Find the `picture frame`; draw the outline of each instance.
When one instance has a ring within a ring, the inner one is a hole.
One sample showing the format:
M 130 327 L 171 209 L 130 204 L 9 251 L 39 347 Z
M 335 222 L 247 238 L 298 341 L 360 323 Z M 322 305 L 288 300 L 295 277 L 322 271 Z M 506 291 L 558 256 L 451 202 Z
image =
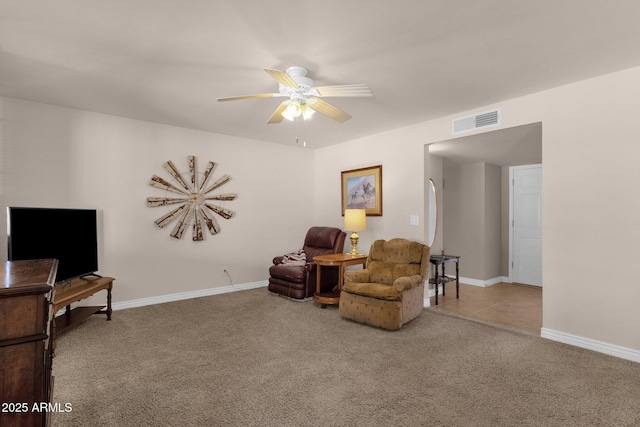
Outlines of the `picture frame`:
M 382 165 L 378 165 L 369 167 L 344 171 L 341 172 L 342 215 L 344 216 L 346 209 L 365 209 L 367 216 L 382 216 Z

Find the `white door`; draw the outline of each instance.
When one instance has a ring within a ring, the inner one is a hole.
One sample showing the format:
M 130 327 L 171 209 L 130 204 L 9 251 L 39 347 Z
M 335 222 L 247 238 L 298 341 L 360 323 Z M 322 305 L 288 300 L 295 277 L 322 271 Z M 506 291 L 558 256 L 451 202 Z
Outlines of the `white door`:
M 542 286 L 541 211 L 542 169 L 541 165 L 510 167 L 510 174 L 512 187 L 511 208 L 511 234 L 512 238 L 511 249 L 511 278 L 513 282 L 538 286 Z

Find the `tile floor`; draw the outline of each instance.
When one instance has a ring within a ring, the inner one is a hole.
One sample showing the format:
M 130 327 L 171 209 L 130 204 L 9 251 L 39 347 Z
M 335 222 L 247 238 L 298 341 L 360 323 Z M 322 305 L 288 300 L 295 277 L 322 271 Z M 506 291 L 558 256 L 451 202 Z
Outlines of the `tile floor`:
M 435 305 L 435 297 L 430 298 L 431 307 L 441 310 L 450 311 L 468 317 L 490 322 L 503 324 L 508 326 L 533 332 L 539 335 L 542 324 L 542 288 L 514 283 L 500 283 L 487 287 L 482 287 L 460 284 L 460 298 L 456 300 L 455 282 L 451 282 L 446 285 L 446 296 L 438 295 L 438 306 Z

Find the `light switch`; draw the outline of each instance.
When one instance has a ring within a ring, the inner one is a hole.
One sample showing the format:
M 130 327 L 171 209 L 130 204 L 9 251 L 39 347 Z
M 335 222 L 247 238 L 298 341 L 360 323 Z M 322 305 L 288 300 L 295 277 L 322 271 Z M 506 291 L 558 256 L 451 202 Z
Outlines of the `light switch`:
M 411 215 L 410 218 L 410 225 L 414 225 L 415 226 L 419 225 L 419 216 L 417 215 Z

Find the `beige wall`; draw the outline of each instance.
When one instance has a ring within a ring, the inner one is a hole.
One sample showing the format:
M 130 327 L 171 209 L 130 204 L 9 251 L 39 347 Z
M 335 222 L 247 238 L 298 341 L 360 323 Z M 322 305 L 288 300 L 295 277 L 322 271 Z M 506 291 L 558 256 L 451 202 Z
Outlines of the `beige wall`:
M 375 238 L 405 236 L 424 241 L 424 229 L 408 226 L 408 215 L 424 205 L 424 180 L 430 176 L 429 163 L 424 160 L 424 144 L 451 139 L 451 119 L 496 107 L 502 108 L 501 128 L 505 128 L 542 121 L 543 181 L 543 328 L 633 349 L 640 350 L 640 336 L 637 332 L 640 316 L 637 305 L 640 300 L 640 263 L 634 261 L 640 253 L 640 198 L 635 196 L 634 187 L 640 180 L 640 122 L 637 118 L 640 107 L 640 98 L 634 88 L 640 87 L 640 67 L 494 104 L 435 120 L 319 150 L 316 161 L 316 202 L 319 218 L 339 222 L 339 171 L 382 163 L 384 170 L 384 216 L 370 221 L 372 226 L 361 238 L 369 244 Z
M 501 213 L 501 202 L 502 198 L 501 187 L 501 168 L 495 165 L 485 164 L 484 173 L 484 248 L 484 267 L 482 280 L 488 280 L 497 278 L 501 276 L 501 269 L 500 267 L 502 254 L 501 247 L 501 226 L 503 219 Z
M 500 276 L 508 278 L 510 276 L 509 259 L 510 237 L 509 232 L 510 228 L 509 213 L 510 209 L 509 190 L 509 166 L 501 167 L 501 219 L 501 236 L 500 245 L 501 249 L 500 272 Z
M 100 274 L 116 277 L 116 286 L 113 296 L 115 302 L 228 286 L 231 282 L 221 271 L 227 267 L 235 285 L 264 281 L 273 256 L 301 248 L 306 229 L 314 223 L 314 153 L 310 150 L 231 137 L 47 105 L 0 98 L 0 223 L 5 223 L 7 205 L 94 208 L 99 210 Z M 222 230 L 217 236 L 207 235 L 204 242 L 193 242 L 189 231 L 179 241 L 169 236 L 174 224 L 159 230 L 153 221 L 168 211 L 165 207 L 150 208 L 145 205 L 147 196 L 165 196 L 164 192 L 147 185 L 153 174 L 170 179 L 162 164 L 171 159 L 181 171 L 187 171 L 187 155 L 197 155 L 201 172 L 209 160 L 216 162 L 213 179 L 228 173 L 232 178 L 223 191 L 238 193 L 237 201 L 224 202 L 224 206 L 235 211 L 237 216 L 229 220 L 217 218 Z M 0 241 L 6 242 L 6 228 L 0 226 Z M 6 243 L 0 244 L 1 258 L 6 259 Z
M 361 233 L 358 249 L 365 253 L 374 240 L 402 237 L 424 241 L 425 237 L 424 199 L 425 181 L 423 168 L 424 150 L 424 140 L 415 136 L 413 127 L 380 134 L 364 139 L 316 150 L 316 217 L 319 222 L 327 223 L 342 228 L 343 220 L 341 213 L 341 171 L 382 164 L 383 188 L 383 217 L 367 217 L 367 230 Z M 419 215 L 419 225 L 410 225 L 410 215 Z
M 636 88 L 640 86 L 640 67 L 539 94 L 544 101 L 543 128 L 543 237 L 544 327 L 640 350 L 640 311 L 637 306 L 640 299 L 640 214 L 640 199 L 635 188 L 640 181 L 640 143 L 640 123 L 638 116 L 640 101 Z
M 444 222 L 443 239 L 445 252 L 461 256 L 461 276 L 480 280 L 484 280 L 485 238 L 485 163 L 477 162 L 444 168 L 443 211 Z
M 446 253 L 459 255 L 464 262 L 460 262 L 460 275 L 465 278 L 481 281 L 487 281 L 501 276 L 501 263 L 502 251 L 501 247 L 502 205 L 501 167 L 477 162 L 448 167 L 444 168 L 443 209 L 444 224 L 443 233 L 444 248 Z

